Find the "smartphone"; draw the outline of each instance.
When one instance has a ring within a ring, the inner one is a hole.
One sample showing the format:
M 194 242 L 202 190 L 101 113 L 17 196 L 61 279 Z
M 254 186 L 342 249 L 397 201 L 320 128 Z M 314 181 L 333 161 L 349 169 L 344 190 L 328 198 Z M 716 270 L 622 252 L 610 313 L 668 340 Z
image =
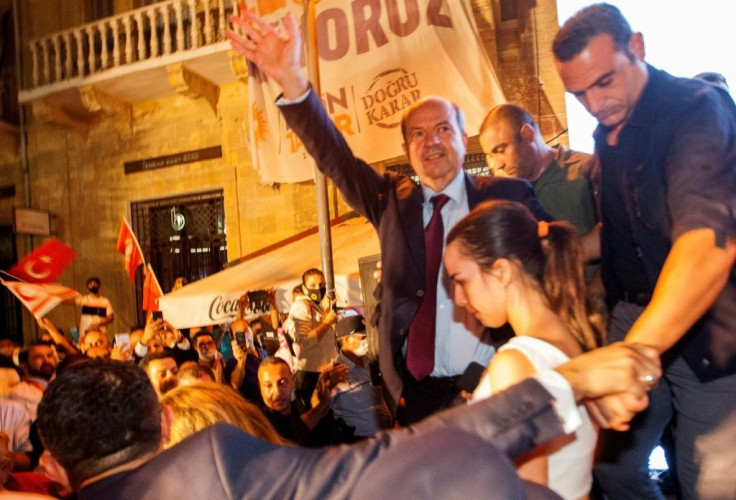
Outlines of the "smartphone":
M 74 326 L 69 329 L 71 337 L 74 343 L 77 344 L 79 343 L 79 332 L 77 327 L 75 326 Z
M 459 379 L 457 383 L 457 386 L 469 393 L 474 391 L 478 384 L 485 368 L 484 366 L 476 362 L 471 362 Z
M 243 331 L 239 331 L 235 332 L 235 338 L 236 342 L 240 347 L 245 348 L 246 346 L 246 339 L 245 332 Z
M 130 348 L 130 338 L 129 333 L 119 333 L 115 334 L 115 345 L 119 346 L 126 345 Z
M 158 310 L 159 311 L 153 311 L 152 314 L 152 318 L 154 322 L 159 320 L 163 320 L 163 315 L 162 311 Z

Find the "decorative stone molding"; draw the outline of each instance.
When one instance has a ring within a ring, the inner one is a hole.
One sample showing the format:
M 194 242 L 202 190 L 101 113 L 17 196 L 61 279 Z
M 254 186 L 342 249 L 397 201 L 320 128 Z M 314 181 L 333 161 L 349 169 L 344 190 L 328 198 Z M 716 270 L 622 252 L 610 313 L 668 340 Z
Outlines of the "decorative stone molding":
M 200 75 L 189 70 L 181 63 L 167 66 L 168 78 L 169 83 L 176 92 L 192 99 L 203 98 L 208 102 L 213 111 L 217 114 L 217 106 L 220 90 L 219 86 L 206 79 Z
M 113 118 L 116 129 L 120 132 L 123 137 L 131 137 L 133 133 L 132 120 L 132 109 L 131 105 L 99 90 L 90 85 L 79 87 L 79 92 L 80 98 L 85 109 L 91 113 L 101 113 L 106 116 Z
M 227 52 L 230 64 L 230 68 L 232 72 L 240 82 L 247 83 L 249 74 L 248 64 L 246 59 L 236 51 L 231 50 Z

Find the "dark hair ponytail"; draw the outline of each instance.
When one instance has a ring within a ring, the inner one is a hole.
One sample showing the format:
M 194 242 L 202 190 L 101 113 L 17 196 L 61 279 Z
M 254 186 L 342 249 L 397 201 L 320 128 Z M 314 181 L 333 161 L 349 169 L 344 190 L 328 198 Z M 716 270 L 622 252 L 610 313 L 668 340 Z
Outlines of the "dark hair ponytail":
M 568 222 L 556 221 L 548 223 L 548 234 L 539 240 L 547 256 L 541 283 L 551 308 L 563 321 L 584 350 L 589 350 L 602 345 L 602 320 L 598 314 L 593 314 L 588 300 L 584 272 L 583 248 L 577 230 Z
M 583 251 L 580 239 L 574 227 L 566 222 L 538 222 L 524 205 L 510 201 L 490 201 L 477 206 L 450 231 L 447 238 L 447 244 L 457 239 L 462 245 L 462 252 L 477 262 L 481 269 L 489 269 L 498 258 L 507 258 L 520 264 L 526 274 L 532 277 L 543 292 L 552 310 L 560 317 L 576 340 L 585 351 L 600 346 L 602 335 L 602 322 L 599 315 L 591 315 L 583 271 Z

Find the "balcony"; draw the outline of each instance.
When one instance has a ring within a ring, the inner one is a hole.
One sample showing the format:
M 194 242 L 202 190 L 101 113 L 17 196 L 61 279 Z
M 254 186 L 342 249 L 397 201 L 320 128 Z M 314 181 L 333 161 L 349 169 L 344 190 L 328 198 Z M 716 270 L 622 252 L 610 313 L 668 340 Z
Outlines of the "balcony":
M 67 120 L 84 120 L 100 110 L 114 112 L 124 111 L 134 103 L 170 96 L 177 93 L 193 98 L 205 97 L 216 113 L 219 85 L 247 78 L 247 68 L 243 58 L 231 51 L 225 36 L 231 14 L 237 14 L 237 2 L 233 0 L 169 0 L 52 34 L 30 40 L 31 84 L 19 92 L 19 102 L 33 105 L 34 115 L 55 116 L 55 121 L 62 123 Z

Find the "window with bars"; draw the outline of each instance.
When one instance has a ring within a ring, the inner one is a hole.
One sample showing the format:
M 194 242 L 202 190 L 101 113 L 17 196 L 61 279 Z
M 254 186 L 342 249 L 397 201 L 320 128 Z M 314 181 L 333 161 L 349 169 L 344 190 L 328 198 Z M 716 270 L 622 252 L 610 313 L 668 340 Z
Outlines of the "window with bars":
M 483 175 L 493 175 L 488 166 L 486 160 L 485 155 L 481 153 L 474 153 L 465 155 L 465 161 L 463 167 L 468 174 Z M 411 177 L 415 182 L 419 183 L 419 179 L 412 167 L 408 164 L 400 164 L 396 165 L 387 166 L 385 170 L 394 172 Z
M 191 282 L 201 279 L 222 269 L 227 260 L 226 228 L 224 210 L 224 195 L 222 190 L 131 203 L 131 222 L 133 230 L 137 236 L 146 261 L 150 263 L 164 292 L 170 291 L 177 277 L 182 276 Z M 143 273 L 139 270 L 136 280 L 137 305 L 142 302 Z M 144 321 L 142 311 L 138 310 L 138 322 Z

